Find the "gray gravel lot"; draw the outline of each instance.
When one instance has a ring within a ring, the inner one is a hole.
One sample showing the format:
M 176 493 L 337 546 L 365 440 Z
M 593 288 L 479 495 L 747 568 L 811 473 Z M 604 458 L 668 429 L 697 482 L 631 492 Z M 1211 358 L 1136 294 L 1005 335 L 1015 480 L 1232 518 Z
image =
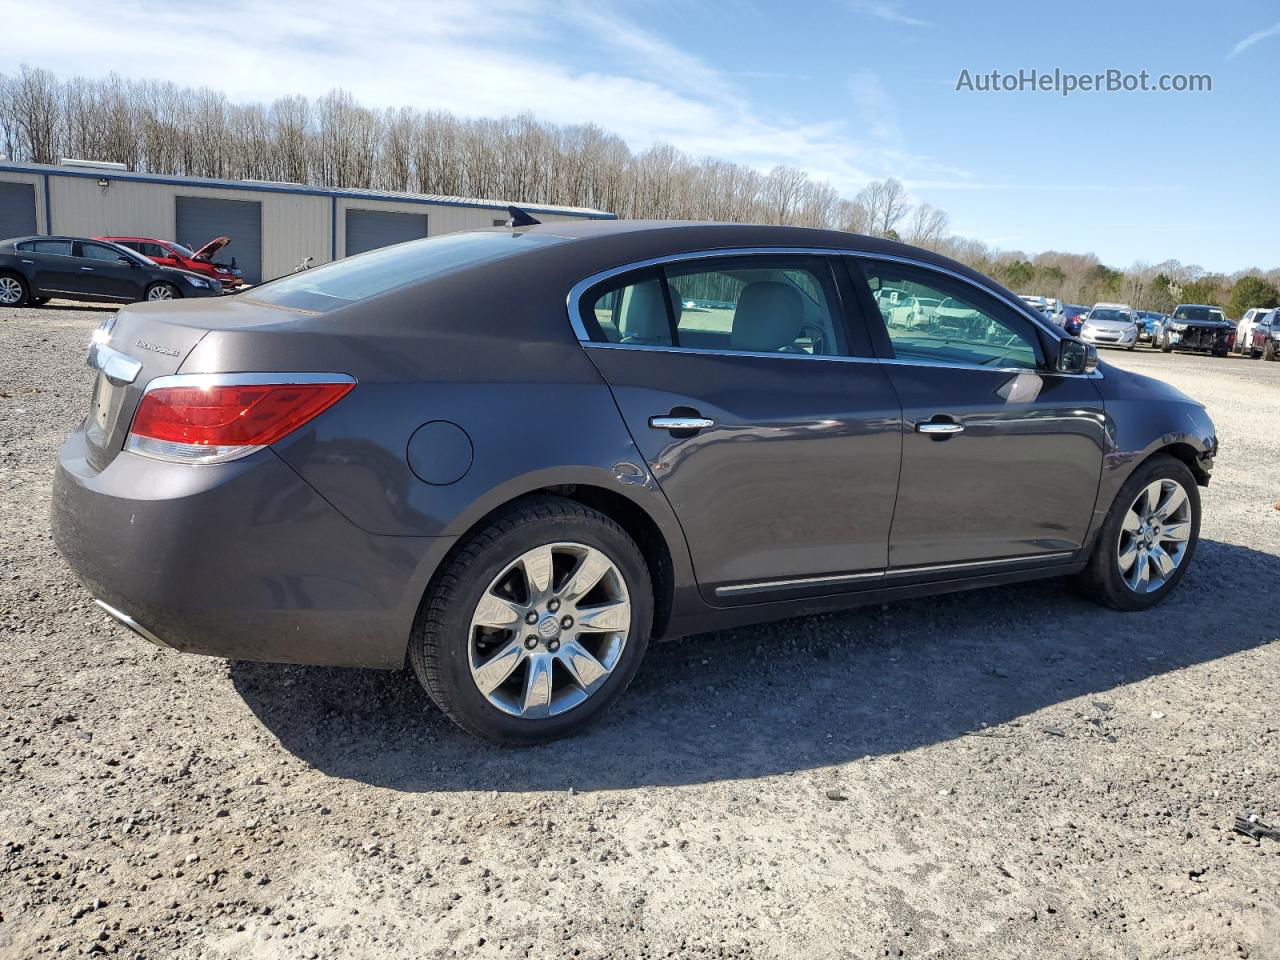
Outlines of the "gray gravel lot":
M 1150 613 L 1127 615 L 1099 609 L 1051 581 L 683 639 L 654 648 L 622 705 L 588 735 L 530 750 L 495 749 L 465 737 L 441 717 L 409 675 L 233 663 L 155 650 L 98 614 L 55 552 L 47 524 L 49 479 L 60 441 L 84 413 L 90 376 L 81 363 L 90 330 L 107 313 L 57 305 L 0 313 L 0 592 L 5 661 L 0 668 L 0 956 L 251 957 L 1280 957 L 1280 843 L 1232 834 L 1233 817 L 1251 811 L 1280 824 L 1280 449 L 1280 364 L 1152 353 L 1106 354 L 1106 360 L 1166 379 L 1209 405 L 1224 448 L 1205 500 L 1201 549 L 1177 596 Z

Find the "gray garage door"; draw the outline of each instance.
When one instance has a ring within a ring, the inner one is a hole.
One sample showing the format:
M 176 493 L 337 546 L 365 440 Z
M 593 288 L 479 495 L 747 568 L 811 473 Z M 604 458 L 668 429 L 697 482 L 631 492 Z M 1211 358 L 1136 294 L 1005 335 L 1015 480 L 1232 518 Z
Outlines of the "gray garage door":
M 217 236 L 228 236 L 232 242 L 215 256 L 216 262 L 229 263 L 233 257 L 248 283 L 262 282 L 262 251 L 261 206 L 259 202 L 178 196 L 176 200 L 176 240 L 196 250 Z
M 349 256 L 390 245 L 427 236 L 427 216 L 423 214 L 411 214 L 361 209 L 347 209 L 345 215 L 345 254 Z
M 35 190 L 33 184 L 21 183 L 0 183 L 0 239 L 30 235 L 37 233 L 36 220 Z

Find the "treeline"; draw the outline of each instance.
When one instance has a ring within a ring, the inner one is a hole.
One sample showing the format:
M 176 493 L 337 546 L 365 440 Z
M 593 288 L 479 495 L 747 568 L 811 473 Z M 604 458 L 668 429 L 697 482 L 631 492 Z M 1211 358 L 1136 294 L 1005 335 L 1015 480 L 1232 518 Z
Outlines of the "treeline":
M 120 162 L 133 170 L 172 175 L 278 181 L 600 208 L 627 218 L 713 220 L 821 227 L 894 238 L 939 251 L 997 278 L 1019 292 L 1035 293 L 1084 304 L 1115 298 L 1145 309 L 1162 309 L 1179 300 L 1216 303 L 1233 310 L 1241 297 L 1267 296 L 1280 282 L 1280 269 L 1221 276 L 1171 261 L 1156 265 L 1137 264 L 1123 272 L 1104 266 L 1094 256 L 1048 252 L 1031 257 L 951 235 L 947 213 L 926 203 L 913 203 L 897 179 L 873 182 L 850 199 L 798 168 L 779 166 L 766 173 L 738 163 L 712 158 L 693 158 L 665 143 L 635 152 L 618 136 L 595 125 L 554 125 L 527 114 L 500 118 L 460 118 L 444 110 L 368 109 L 339 89 L 315 99 L 288 95 L 269 103 L 233 103 L 221 92 L 147 80 L 59 78 L 47 71 L 23 66 L 15 74 L 0 73 L 0 153 L 17 160 L 54 164 L 64 157 Z M 1239 284 L 1252 276 L 1258 284 Z

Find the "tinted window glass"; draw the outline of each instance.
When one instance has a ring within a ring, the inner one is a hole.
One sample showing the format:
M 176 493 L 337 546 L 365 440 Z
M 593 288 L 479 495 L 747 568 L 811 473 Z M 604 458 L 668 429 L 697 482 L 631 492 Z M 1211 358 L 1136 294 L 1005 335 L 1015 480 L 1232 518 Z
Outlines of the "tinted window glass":
M 1201 321 L 1210 319 L 1210 309 L 1206 306 L 1181 306 L 1176 309 L 1173 317 L 1178 320 Z
M 72 242 L 68 240 L 36 240 L 21 244 L 21 249 L 36 253 L 71 256 L 72 252 Z
M 1012 367 L 1033 369 L 1039 367 L 1039 353 L 1032 329 L 1013 315 L 967 286 L 924 270 L 870 262 L 862 267 L 889 336 L 897 359 L 968 364 L 998 368 Z
M 582 303 L 583 319 L 591 338 L 596 341 L 654 346 L 673 346 L 671 325 L 661 275 L 657 270 L 650 270 L 614 279 L 590 291 Z
M 766 255 L 723 258 L 668 264 L 664 269 L 676 318 L 677 345 L 684 347 L 742 352 L 835 355 L 843 354 L 837 303 L 827 263 L 820 258 Z
M 341 307 L 417 282 L 446 274 L 467 267 L 498 260 L 540 247 L 563 242 L 564 238 L 537 234 L 477 232 L 454 234 L 408 242 L 383 248 L 307 270 L 268 283 L 252 291 L 251 300 L 321 312 Z
M 90 243 L 80 243 L 80 256 L 89 259 L 116 262 L 125 256 L 120 250 L 103 245 Z

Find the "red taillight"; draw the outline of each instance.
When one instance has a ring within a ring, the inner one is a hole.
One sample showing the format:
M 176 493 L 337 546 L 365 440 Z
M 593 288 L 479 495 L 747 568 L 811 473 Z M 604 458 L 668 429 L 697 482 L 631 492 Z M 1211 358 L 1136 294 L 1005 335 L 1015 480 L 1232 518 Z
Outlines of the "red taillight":
M 225 377 L 185 376 L 178 375 L 152 387 L 144 395 L 135 414 L 125 448 L 144 455 L 190 463 L 210 463 L 235 459 L 275 442 L 306 423 L 342 398 L 355 384 L 349 379 L 294 383 L 236 382 L 236 374 Z M 245 380 L 260 381 L 263 375 L 246 375 Z

